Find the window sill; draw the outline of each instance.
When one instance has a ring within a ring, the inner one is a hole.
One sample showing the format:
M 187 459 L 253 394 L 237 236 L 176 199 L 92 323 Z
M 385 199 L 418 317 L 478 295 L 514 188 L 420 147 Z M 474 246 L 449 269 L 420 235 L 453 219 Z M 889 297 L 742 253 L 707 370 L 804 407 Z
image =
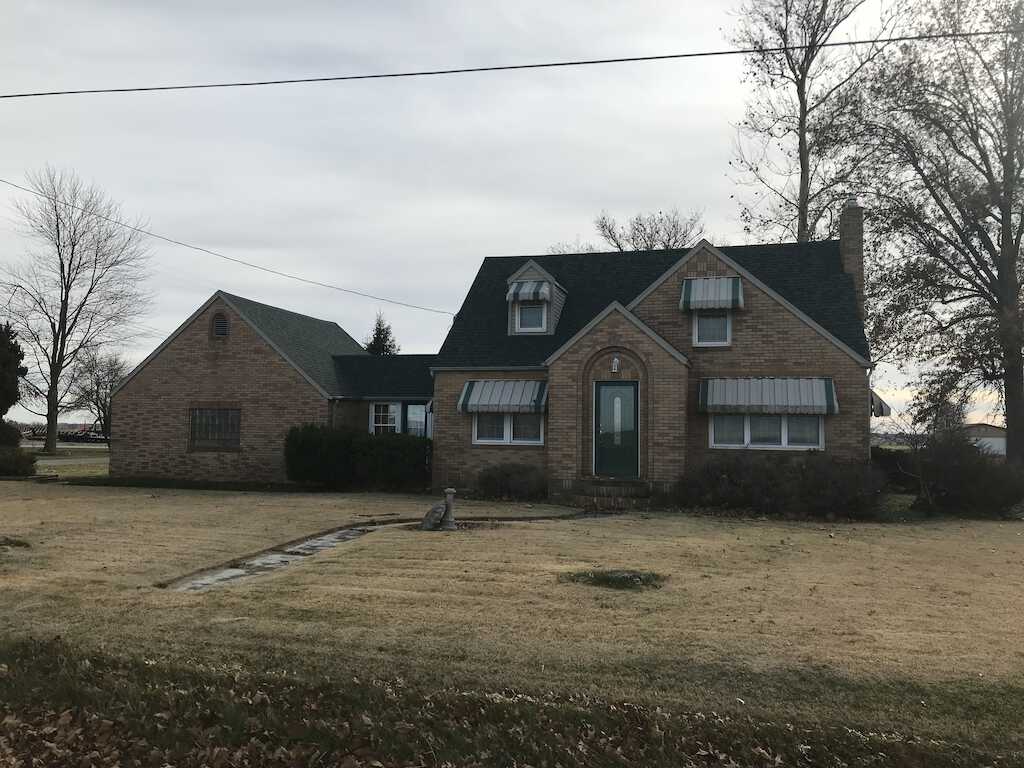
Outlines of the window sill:
M 505 441 L 473 440 L 471 445 L 485 447 L 489 446 L 500 447 L 544 447 L 544 442 Z
M 692 345 L 696 348 L 717 348 L 730 347 L 732 342 L 706 342 L 696 343 L 696 342 Z
M 188 449 L 188 453 L 239 453 L 242 451 L 241 447 L 202 447 L 190 446 Z
M 713 444 L 708 447 L 713 450 L 739 450 L 762 451 L 786 451 L 790 452 L 797 451 L 819 451 L 824 450 L 824 446 L 797 446 L 743 445 L 721 445 Z

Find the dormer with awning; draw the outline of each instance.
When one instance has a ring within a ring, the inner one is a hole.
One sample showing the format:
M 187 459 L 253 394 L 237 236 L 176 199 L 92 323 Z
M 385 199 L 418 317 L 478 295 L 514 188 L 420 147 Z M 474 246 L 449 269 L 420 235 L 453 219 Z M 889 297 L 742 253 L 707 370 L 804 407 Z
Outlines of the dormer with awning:
M 509 336 L 526 335 L 550 335 L 554 333 L 567 297 L 567 292 L 550 274 L 531 259 L 508 278 L 505 300 L 508 306 L 508 332 Z
M 693 346 L 698 347 L 729 346 L 732 341 L 732 313 L 744 307 L 743 287 L 741 279 L 735 276 L 726 277 L 707 277 L 684 279 L 682 287 L 679 306 L 682 311 L 692 313 L 693 323 Z

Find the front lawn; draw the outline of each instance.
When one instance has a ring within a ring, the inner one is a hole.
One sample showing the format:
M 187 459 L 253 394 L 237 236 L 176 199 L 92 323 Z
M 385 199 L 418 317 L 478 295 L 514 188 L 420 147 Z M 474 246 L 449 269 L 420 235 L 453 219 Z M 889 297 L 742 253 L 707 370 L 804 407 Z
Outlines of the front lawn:
M 1024 582 L 1024 523 L 950 521 L 904 525 L 828 525 L 656 515 L 508 523 L 445 534 L 386 528 L 270 574 L 201 593 L 171 592 L 152 584 L 307 534 L 345 524 L 420 516 L 434 499 L 364 494 L 274 494 L 93 488 L 0 483 L 0 534 L 25 540 L 32 546 L 0 551 L 0 639 L 13 654 L 25 638 L 61 636 L 76 652 L 145 663 L 144 669 L 207 668 L 247 675 L 278 675 L 301 681 L 399 679 L 411 701 L 442 691 L 472 691 L 483 697 L 510 689 L 563 702 L 622 701 L 679 712 L 716 712 L 733 722 L 793 723 L 809 728 L 895 731 L 993 750 L 1022 749 L 1019 714 L 1024 708 L 1024 625 L 1019 586 Z M 571 581 L 566 574 L 622 568 L 653 572 L 664 579 L 659 589 L 622 590 Z M 568 515 L 570 509 L 458 502 L 463 516 Z

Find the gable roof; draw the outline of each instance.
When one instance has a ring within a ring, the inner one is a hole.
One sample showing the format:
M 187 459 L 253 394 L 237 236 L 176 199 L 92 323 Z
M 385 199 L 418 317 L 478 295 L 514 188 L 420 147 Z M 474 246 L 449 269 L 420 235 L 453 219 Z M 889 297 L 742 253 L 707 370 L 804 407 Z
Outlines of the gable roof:
M 567 351 L 611 314 L 617 312 L 642 333 L 652 339 L 655 343 L 676 360 L 690 367 L 689 358 L 643 322 L 628 309 L 617 302 L 613 302 L 582 328 L 545 360 L 545 365 L 550 365 L 559 357 Z
M 365 354 L 334 356 L 334 363 L 339 397 L 365 399 L 377 398 L 414 399 L 431 399 L 433 391 L 433 380 L 429 369 L 436 355 L 418 354 L 381 356 Z
M 223 292 L 218 290 L 219 295 L 260 333 L 279 353 L 327 396 L 337 395 L 338 386 L 333 359 L 335 355 L 368 355 L 362 347 L 336 323 L 311 317 Z
M 120 390 L 141 370 L 158 355 L 218 299 L 223 300 L 293 367 L 326 397 L 334 396 L 339 387 L 334 371 L 333 354 L 368 355 L 362 347 L 336 323 L 311 317 L 268 305 L 218 290 L 181 324 L 115 387 L 112 394 Z
M 544 367 L 544 361 L 614 301 L 626 306 L 694 249 L 674 249 L 653 251 L 558 254 L 539 256 L 491 257 L 484 260 L 433 366 L 437 368 L 517 368 Z M 822 329 L 865 360 L 870 356 L 863 326 L 857 314 L 856 298 L 852 278 L 843 272 L 838 240 L 821 242 L 728 246 L 716 249 L 809 318 Z M 550 274 L 566 289 L 567 297 L 558 325 L 552 335 L 509 336 L 505 295 L 508 277 L 532 260 Z

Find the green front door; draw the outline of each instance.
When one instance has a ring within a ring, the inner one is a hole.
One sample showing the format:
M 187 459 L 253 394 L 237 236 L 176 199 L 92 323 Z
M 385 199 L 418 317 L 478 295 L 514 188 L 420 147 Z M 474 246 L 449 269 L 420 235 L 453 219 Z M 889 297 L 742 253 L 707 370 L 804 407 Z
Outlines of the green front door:
M 594 472 L 597 476 L 621 478 L 637 478 L 639 471 L 639 449 L 637 391 L 637 382 L 595 382 L 594 433 Z

